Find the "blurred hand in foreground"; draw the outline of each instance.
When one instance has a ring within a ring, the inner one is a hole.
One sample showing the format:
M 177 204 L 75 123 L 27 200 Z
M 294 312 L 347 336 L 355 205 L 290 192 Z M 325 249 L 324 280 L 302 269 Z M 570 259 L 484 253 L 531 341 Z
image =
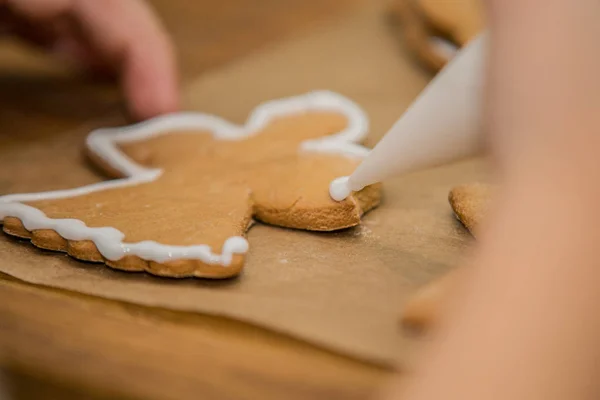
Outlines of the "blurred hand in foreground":
M 431 346 L 399 395 L 393 391 L 390 398 L 408 400 L 529 400 L 600 399 L 600 315 L 597 311 L 600 300 L 600 48 L 600 3 L 596 0 L 486 0 L 490 33 L 485 120 L 498 186 L 494 201 L 478 234 L 477 245 L 460 287 L 451 298 L 432 338 Z
M 120 81 L 129 110 L 135 118 L 143 119 L 167 112 L 175 111 L 178 107 L 179 96 L 175 58 L 170 38 L 152 10 L 143 0 L 0 0 L 0 34 L 12 34 L 24 39 L 74 63 L 90 71 L 114 74 Z

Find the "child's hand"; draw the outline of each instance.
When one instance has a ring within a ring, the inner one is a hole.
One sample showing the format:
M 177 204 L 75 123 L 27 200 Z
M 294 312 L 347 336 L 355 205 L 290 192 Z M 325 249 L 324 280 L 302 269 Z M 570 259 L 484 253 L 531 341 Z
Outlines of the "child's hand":
M 174 54 L 169 37 L 152 11 L 143 0 L 0 0 L 0 33 L 15 34 L 60 56 L 65 57 L 91 70 L 115 73 L 121 80 L 123 91 L 132 114 L 138 118 L 146 118 L 162 113 L 173 111 L 178 107 L 177 75 Z

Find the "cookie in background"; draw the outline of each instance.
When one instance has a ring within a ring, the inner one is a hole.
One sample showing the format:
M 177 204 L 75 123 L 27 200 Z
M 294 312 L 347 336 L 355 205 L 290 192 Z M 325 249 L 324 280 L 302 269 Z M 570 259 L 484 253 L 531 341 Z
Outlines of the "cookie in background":
M 394 0 L 389 12 L 393 25 L 398 29 L 399 37 L 418 60 L 425 66 L 435 72 L 443 68 L 456 52 L 477 35 L 484 27 L 483 7 L 480 0 Z
M 403 325 L 413 330 L 424 332 L 428 331 L 439 320 L 446 302 L 452 298 L 452 292 L 462 279 L 458 277 L 461 267 L 442 277 L 434 280 L 418 290 L 410 299 L 404 307 L 401 319 Z M 486 214 L 494 192 L 494 186 L 482 183 L 472 183 L 455 187 L 450 191 L 448 199 L 455 216 L 473 236 L 477 237 L 477 230 Z

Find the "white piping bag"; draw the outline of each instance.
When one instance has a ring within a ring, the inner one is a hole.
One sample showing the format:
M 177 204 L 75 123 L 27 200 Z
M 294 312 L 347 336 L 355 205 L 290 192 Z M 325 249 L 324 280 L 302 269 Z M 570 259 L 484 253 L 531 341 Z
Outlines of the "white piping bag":
M 435 166 L 477 153 L 481 147 L 481 109 L 488 35 L 484 33 L 463 48 L 431 82 L 408 109 L 357 168 L 351 176 L 339 178 L 333 181 L 330 187 L 330 195 L 336 200 L 340 201 L 348 197 L 351 191 L 358 191 L 369 185 L 379 182 L 390 177 L 422 168 Z

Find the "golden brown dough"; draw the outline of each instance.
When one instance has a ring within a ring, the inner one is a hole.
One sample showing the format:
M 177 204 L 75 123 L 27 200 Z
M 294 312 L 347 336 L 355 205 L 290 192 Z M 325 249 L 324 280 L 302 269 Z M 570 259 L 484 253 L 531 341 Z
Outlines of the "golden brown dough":
M 491 185 L 476 183 L 458 186 L 450 191 L 449 197 L 449 201 L 454 212 L 457 217 L 475 237 L 477 228 L 483 219 L 491 198 L 493 190 Z

